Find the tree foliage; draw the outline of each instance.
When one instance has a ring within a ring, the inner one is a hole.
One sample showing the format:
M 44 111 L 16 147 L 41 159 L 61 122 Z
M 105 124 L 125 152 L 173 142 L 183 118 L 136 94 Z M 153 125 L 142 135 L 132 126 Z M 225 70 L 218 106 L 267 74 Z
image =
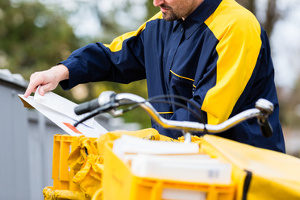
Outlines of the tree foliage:
M 62 60 L 66 59 L 73 50 L 79 48 L 79 40 L 75 35 L 72 28 L 66 21 L 66 17 L 53 12 L 47 9 L 44 5 L 37 2 L 27 2 L 13 3 L 9 0 L 0 0 L 0 68 L 7 68 L 14 73 L 21 73 L 27 80 L 33 72 L 47 69 Z M 64 96 L 72 99 L 72 94 L 61 91 L 63 90 L 59 88 L 55 91 Z
M 23 74 L 27 79 L 31 73 L 35 71 L 50 68 L 48 67 L 54 65 L 59 61 L 65 59 L 72 51 L 79 47 L 79 41 L 66 21 L 65 17 L 49 11 L 44 5 L 36 2 L 22 2 L 14 5 L 10 0 L 0 0 L 0 50 L 3 62 L 1 67 L 9 67 L 12 72 Z

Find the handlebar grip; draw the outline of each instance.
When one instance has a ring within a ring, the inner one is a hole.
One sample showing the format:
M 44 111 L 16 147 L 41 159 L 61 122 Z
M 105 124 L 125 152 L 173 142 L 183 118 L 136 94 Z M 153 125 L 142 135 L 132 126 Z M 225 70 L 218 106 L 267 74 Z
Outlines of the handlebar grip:
M 99 107 L 99 105 L 98 98 L 93 100 L 80 104 L 74 108 L 74 110 L 75 114 L 79 115 L 92 111 L 97 108 Z
M 268 138 L 272 136 L 273 134 L 273 130 L 268 120 L 267 119 L 263 120 L 260 120 L 259 118 L 258 122 L 260 126 L 261 131 L 264 137 Z

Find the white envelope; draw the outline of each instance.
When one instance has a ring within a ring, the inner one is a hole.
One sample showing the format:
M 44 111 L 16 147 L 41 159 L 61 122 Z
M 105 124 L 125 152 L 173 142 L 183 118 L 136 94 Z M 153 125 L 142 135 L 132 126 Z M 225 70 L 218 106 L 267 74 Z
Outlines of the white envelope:
M 27 98 L 24 97 L 24 95 L 19 94 L 19 96 L 23 102 L 23 103 L 27 103 L 38 111 L 61 128 L 67 133 L 72 136 L 77 136 L 84 135 L 88 137 L 98 137 L 102 134 L 106 133 L 108 131 L 98 123 L 92 118 L 79 125 L 75 128 L 73 124 L 84 117 L 85 115 L 78 116 L 74 113 L 74 109 L 77 105 L 77 104 L 56 94 L 52 92 L 48 92 L 43 96 L 39 95 L 38 88 L 34 96 L 30 96 Z

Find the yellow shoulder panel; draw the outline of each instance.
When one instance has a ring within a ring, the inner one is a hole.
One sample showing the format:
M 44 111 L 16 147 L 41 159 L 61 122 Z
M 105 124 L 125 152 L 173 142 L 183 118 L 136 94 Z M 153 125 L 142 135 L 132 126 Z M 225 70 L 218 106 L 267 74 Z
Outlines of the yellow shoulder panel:
M 218 56 L 216 75 L 216 85 L 207 92 L 202 106 L 202 110 L 207 111 L 208 124 L 218 124 L 228 119 L 236 103 L 243 92 L 255 68 L 261 47 L 261 30 L 260 25 L 253 14 L 238 4 L 233 0 L 223 0 L 217 9 L 205 22 L 208 27 L 213 33 L 219 42 L 216 47 L 216 49 Z
M 159 12 L 155 15 L 149 20 L 142 25 L 135 31 L 129 32 L 122 35 L 114 39 L 111 44 L 104 44 L 104 46 L 108 47 L 112 52 L 116 52 L 121 50 L 122 48 L 123 42 L 131 37 L 136 36 L 142 32 L 145 29 L 146 25 L 147 22 L 152 21 L 156 19 L 162 19 L 162 14 L 163 13 Z

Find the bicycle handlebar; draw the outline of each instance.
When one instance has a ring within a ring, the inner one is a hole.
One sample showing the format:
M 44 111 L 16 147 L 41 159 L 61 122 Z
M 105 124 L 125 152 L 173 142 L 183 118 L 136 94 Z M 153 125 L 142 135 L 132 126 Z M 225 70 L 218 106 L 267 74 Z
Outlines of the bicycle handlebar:
M 123 114 L 123 110 L 116 110 L 117 107 L 124 105 L 133 104 L 137 104 L 146 111 L 151 118 L 157 123 L 161 126 L 166 129 L 172 129 L 181 130 L 185 132 L 200 132 L 217 133 L 225 131 L 242 122 L 248 119 L 256 117 L 260 126 L 262 133 L 265 137 L 271 137 L 273 132 L 269 122 L 268 121 L 268 117 L 273 111 L 273 104 L 267 100 L 263 99 L 259 99 L 256 103 L 255 108 L 244 111 L 232 117 L 220 124 L 216 125 L 205 124 L 197 122 L 168 120 L 159 115 L 152 105 L 143 98 L 137 95 L 126 93 L 115 94 L 114 92 L 108 91 L 100 94 L 97 100 L 100 102 L 98 108 L 99 112 L 97 112 L 97 108 L 93 113 L 93 117 L 94 116 L 103 112 L 109 112 L 114 116 L 118 116 Z M 79 110 L 84 107 L 86 107 L 87 103 L 78 105 L 75 109 Z M 104 105 L 105 109 L 101 109 Z M 78 125 L 79 121 L 75 124 Z

